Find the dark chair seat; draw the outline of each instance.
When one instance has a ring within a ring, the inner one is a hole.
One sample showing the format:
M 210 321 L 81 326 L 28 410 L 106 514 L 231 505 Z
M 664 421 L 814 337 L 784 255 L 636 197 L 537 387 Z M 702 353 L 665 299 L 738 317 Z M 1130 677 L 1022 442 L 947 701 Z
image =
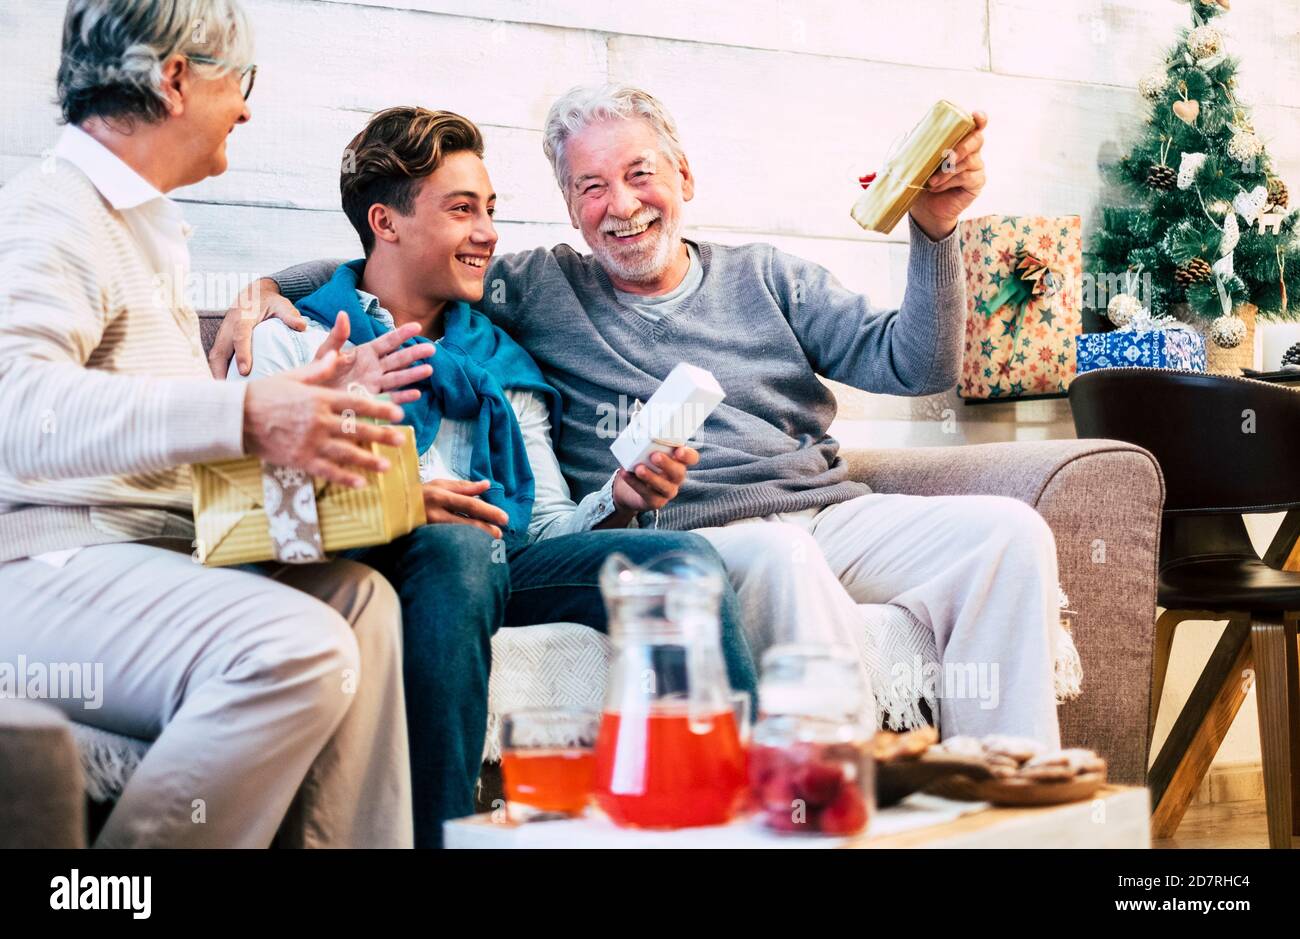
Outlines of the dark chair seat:
M 1160 605 L 1167 609 L 1212 610 L 1232 610 L 1282 613 L 1300 609 L 1300 573 L 1275 570 L 1256 557 L 1213 557 L 1189 560 L 1167 566 L 1159 573 L 1158 596 Z
M 1244 699 L 1255 676 L 1270 847 L 1290 847 L 1300 828 L 1300 671 L 1295 615 L 1300 612 L 1300 572 L 1287 572 L 1300 529 L 1300 480 L 1294 470 L 1300 461 L 1300 392 L 1244 378 L 1145 368 L 1117 368 L 1084 373 L 1071 382 L 1069 396 L 1078 436 L 1115 438 L 1144 447 L 1158 460 L 1166 485 L 1158 581 L 1158 601 L 1166 610 L 1155 623 L 1152 683 L 1152 731 L 1178 622 L 1191 619 L 1229 620 L 1148 773 L 1154 808 L 1152 827 L 1158 837 L 1172 836 Z M 1242 515 L 1292 510 L 1264 559 L 1255 550 Z

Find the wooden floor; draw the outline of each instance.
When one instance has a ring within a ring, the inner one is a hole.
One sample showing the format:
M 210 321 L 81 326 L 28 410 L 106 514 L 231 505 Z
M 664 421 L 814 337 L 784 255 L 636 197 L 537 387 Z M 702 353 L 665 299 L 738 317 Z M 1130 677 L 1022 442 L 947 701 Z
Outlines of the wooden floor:
M 1268 848 L 1268 839 L 1265 803 L 1261 800 L 1193 804 L 1189 807 L 1174 837 L 1151 842 L 1153 848 Z

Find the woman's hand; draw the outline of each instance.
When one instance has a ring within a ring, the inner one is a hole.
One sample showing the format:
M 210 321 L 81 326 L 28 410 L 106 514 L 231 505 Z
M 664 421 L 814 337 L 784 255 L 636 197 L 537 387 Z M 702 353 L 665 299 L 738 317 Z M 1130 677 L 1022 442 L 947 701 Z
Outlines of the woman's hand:
M 361 471 L 386 472 L 390 462 L 370 451 L 369 443 L 400 446 L 403 438 L 397 428 L 369 423 L 357 418 L 368 417 L 395 422 L 402 420 L 402 409 L 393 402 L 379 401 L 364 393 L 356 394 L 328 388 L 338 367 L 337 353 L 331 353 L 306 366 L 249 382 L 244 399 L 244 445 L 246 454 L 255 455 L 273 465 L 296 467 L 340 485 L 358 488 L 366 484 Z
M 390 393 L 402 396 L 397 404 L 418 398 L 418 392 L 398 392 L 394 391 L 432 375 L 432 367 L 427 363 L 416 365 L 419 360 L 434 356 L 436 348 L 432 342 L 422 342 L 403 347 L 403 343 L 420 333 L 420 324 L 408 323 L 359 346 L 344 348 L 350 333 L 350 323 L 347 313 L 340 311 L 328 336 L 314 357 L 318 360 L 333 352 L 339 356 L 340 364 L 332 381 L 332 387 L 349 390 L 362 389 L 372 394 Z

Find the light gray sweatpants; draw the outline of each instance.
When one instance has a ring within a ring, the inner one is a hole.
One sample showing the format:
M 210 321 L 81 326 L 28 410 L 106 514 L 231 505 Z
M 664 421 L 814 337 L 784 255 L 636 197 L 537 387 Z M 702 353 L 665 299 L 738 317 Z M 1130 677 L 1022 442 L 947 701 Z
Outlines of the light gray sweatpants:
M 1030 737 L 1054 747 L 1060 745 L 1054 686 L 1054 641 L 1059 622 L 1056 553 L 1052 532 L 1040 515 L 1024 503 L 1006 497 L 870 494 L 825 508 L 738 521 L 723 527 L 698 529 L 720 552 L 740 599 L 755 655 L 776 641 L 833 641 L 861 647 L 872 622 L 868 604 L 899 606 L 932 634 L 942 672 L 932 677 L 940 706 L 940 727 L 943 737 L 999 733 Z
M 365 566 L 342 559 L 319 565 L 267 567 L 267 575 L 197 565 L 187 551 L 130 542 L 82 548 L 61 568 L 31 558 L 0 564 L 0 663 L 25 663 L 26 671 L 85 663 L 103 675 L 97 708 L 82 687 L 79 698 L 49 699 L 74 721 L 153 741 L 94 843 L 101 847 L 268 847 L 276 836 L 283 846 L 410 847 L 413 841 L 410 770 L 402 679 L 400 605 L 388 581 Z

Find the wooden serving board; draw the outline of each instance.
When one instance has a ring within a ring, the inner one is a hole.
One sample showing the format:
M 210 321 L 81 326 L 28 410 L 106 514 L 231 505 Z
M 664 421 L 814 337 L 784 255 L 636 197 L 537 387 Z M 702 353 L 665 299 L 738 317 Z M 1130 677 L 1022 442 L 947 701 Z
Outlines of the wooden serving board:
M 1049 782 L 994 778 L 977 780 L 964 776 L 947 777 L 926 790 L 947 798 L 970 801 L 984 801 L 1000 806 L 1041 806 L 1061 804 L 1089 799 L 1106 783 L 1105 771 L 1080 775 L 1071 780 L 1062 782 Z

